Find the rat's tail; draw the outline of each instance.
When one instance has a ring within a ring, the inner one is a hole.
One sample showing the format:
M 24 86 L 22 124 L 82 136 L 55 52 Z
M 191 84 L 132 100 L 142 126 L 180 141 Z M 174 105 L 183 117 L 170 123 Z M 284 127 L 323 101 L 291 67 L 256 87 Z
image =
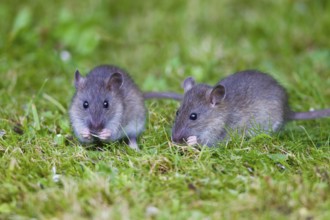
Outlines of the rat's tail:
M 144 92 L 143 95 L 144 99 L 172 99 L 180 101 L 183 99 L 183 95 L 171 92 Z
M 288 119 L 291 120 L 302 120 L 315 119 L 325 117 L 330 117 L 330 108 L 328 109 L 318 110 L 306 112 L 290 112 Z

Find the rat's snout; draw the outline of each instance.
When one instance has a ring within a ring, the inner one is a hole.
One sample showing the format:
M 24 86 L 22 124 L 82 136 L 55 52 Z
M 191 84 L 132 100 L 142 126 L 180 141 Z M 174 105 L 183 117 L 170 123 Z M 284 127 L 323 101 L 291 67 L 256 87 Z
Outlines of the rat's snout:
M 94 132 L 98 132 L 102 130 L 104 127 L 104 123 L 101 121 L 90 121 L 88 125 L 89 129 Z
M 172 141 L 179 144 L 184 143 L 184 139 L 181 134 L 175 134 L 177 133 L 171 135 L 173 136 L 171 137 Z

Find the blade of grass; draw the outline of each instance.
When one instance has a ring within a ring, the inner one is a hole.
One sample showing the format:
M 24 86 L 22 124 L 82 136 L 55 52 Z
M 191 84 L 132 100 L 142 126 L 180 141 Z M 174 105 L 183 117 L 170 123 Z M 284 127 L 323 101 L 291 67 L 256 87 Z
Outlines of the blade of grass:
M 38 114 L 37 109 L 34 103 L 31 105 L 32 111 L 32 112 L 34 123 L 34 127 L 36 130 L 40 130 L 41 126 L 40 128 L 40 122 Z
M 66 114 L 66 110 L 61 103 L 60 103 L 54 98 L 46 93 L 42 93 L 44 94 L 42 95 L 44 99 L 45 99 L 54 105 L 64 114 Z

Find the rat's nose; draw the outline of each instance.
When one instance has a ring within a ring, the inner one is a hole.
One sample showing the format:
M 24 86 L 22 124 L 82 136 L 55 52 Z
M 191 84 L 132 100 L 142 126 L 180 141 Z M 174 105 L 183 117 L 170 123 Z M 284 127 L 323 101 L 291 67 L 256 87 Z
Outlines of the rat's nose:
M 178 143 L 183 143 L 183 139 L 181 135 L 179 134 L 172 134 L 171 138 L 173 142 Z
M 89 124 L 89 129 L 92 131 L 101 131 L 104 127 L 104 126 L 103 122 L 97 121 L 90 121 Z

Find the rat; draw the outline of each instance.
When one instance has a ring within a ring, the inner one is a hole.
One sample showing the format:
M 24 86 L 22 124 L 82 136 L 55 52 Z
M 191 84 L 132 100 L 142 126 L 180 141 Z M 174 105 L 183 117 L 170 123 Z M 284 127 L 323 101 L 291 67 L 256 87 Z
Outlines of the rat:
M 150 92 L 142 93 L 129 75 L 121 68 L 111 65 L 100 65 L 93 69 L 84 77 L 80 74 L 79 70 L 76 70 L 74 83 L 76 90 L 70 106 L 69 113 L 71 124 L 75 135 L 81 143 L 89 144 L 98 141 L 105 142 L 109 142 L 127 138 L 129 146 L 133 149 L 138 150 L 137 139 L 138 135 L 145 129 L 146 115 L 147 111 L 145 107 L 144 100 L 154 98 L 169 98 L 177 100 L 182 100 L 182 95 L 169 92 Z
M 224 140 L 228 140 L 231 131 L 250 136 L 256 135 L 260 131 L 270 134 L 279 130 L 283 127 L 286 122 L 293 120 L 301 120 L 312 119 L 330 116 L 330 109 L 321 110 L 306 112 L 295 112 L 291 110 L 288 104 L 288 96 L 285 90 L 274 78 L 267 74 L 254 70 L 246 70 L 231 75 L 218 82 L 214 87 L 206 84 L 196 84 L 194 79 L 191 77 L 186 78 L 182 85 L 184 89 L 184 96 L 176 115 L 175 121 L 172 130 L 172 140 L 176 143 L 186 143 L 189 145 L 194 145 L 198 144 L 202 145 L 213 146 Z

